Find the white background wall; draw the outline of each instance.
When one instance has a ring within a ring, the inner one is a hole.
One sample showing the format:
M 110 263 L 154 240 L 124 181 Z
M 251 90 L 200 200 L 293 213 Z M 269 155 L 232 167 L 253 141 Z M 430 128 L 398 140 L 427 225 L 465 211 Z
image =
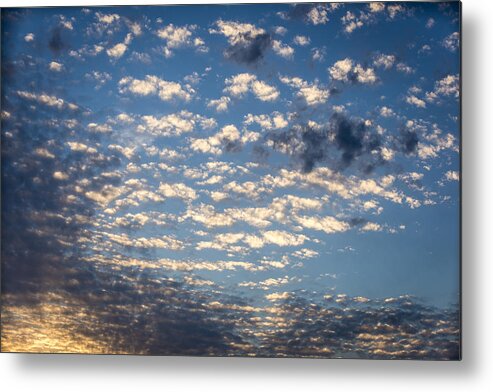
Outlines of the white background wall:
M 280 391 L 342 390 L 347 391 L 461 391 L 466 392 L 491 390 L 493 383 L 492 307 L 493 293 L 493 260 L 492 256 L 493 230 L 490 225 L 493 220 L 493 123 L 492 77 L 493 73 L 493 1 L 463 0 L 463 249 L 463 361 L 450 363 L 438 362 L 421 362 L 329 360 L 188 358 L 178 357 L 140 357 L 0 354 L 0 390 L 5 391 L 79 391 L 90 392 L 104 390 L 123 392 L 128 391 L 170 390 L 255 391 L 267 390 Z M 64 5 L 101 5 L 101 0 L 71 0 L 47 1 L 2 0 L 1 6 Z M 161 4 L 174 1 L 109 0 L 102 4 Z M 193 1 L 175 0 L 174 3 L 193 3 Z

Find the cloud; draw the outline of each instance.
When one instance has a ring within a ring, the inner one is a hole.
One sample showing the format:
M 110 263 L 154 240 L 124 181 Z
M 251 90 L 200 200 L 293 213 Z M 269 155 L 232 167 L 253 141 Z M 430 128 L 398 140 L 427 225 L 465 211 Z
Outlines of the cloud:
M 388 69 L 392 68 L 396 60 L 396 56 L 394 55 L 379 54 L 374 57 L 373 64 L 377 67 L 383 67 L 384 69 Z
M 33 42 L 35 38 L 35 35 L 33 33 L 29 33 L 24 36 L 24 40 L 27 42 Z
M 441 97 L 446 97 L 450 96 L 454 98 L 459 98 L 460 91 L 459 84 L 459 75 L 458 74 L 454 75 L 448 75 L 441 79 L 435 82 L 434 90 L 426 93 L 426 100 L 429 102 L 433 102 L 437 101 Z
M 263 81 L 257 79 L 257 76 L 249 73 L 241 73 L 226 79 L 225 82 L 226 86 L 223 91 L 224 92 L 236 98 L 240 98 L 244 96 L 249 92 L 253 93 L 256 98 L 262 101 L 275 101 L 279 96 L 279 92 L 276 87 L 270 85 Z
M 72 103 L 67 102 L 61 98 L 43 93 L 40 94 L 30 93 L 26 91 L 17 91 L 18 96 L 24 99 L 38 102 L 38 103 L 49 107 L 53 107 L 61 110 L 66 108 L 74 111 L 78 109 L 78 106 Z
M 163 27 L 156 32 L 157 36 L 165 41 L 166 43 L 164 50 L 165 57 L 171 57 L 173 54 L 173 50 L 184 47 L 195 47 L 198 52 L 207 52 L 208 50 L 202 38 L 198 37 L 193 38 L 193 33 L 197 27 L 196 25 L 191 25 L 177 26 L 170 24 L 164 27 Z
M 302 171 L 306 173 L 310 172 L 319 164 L 326 164 L 338 170 L 344 170 L 357 161 L 361 170 L 366 173 L 373 171 L 375 167 L 385 163 L 374 154 L 382 149 L 380 135 L 375 131 L 364 120 L 351 119 L 340 113 L 334 113 L 325 127 L 312 122 L 297 124 L 287 131 L 279 132 L 270 132 L 267 136 L 267 144 L 275 150 L 287 153 L 300 162 Z M 339 158 L 336 159 L 335 151 L 339 152 Z M 363 155 L 365 159 L 358 159 Z
M 197 199 L 197 195 L 194 189 L 191 188 L 182 183 L 176 183 L 172 184 L 166 183 L 160 183 L 158 191 L 164 196 L 170 198 L 178 198 L 182 199 L 186 201 L 191 201 Z
M 293 77 L 281 76 L 280 79 L 281 82 L 293 88 L 298 90 L 296 96 L 302 100 L 306 105 L 310 106 L 322 104 L 326 102 L 330 95 L 329 90 L 324 88 L 319 85 L 317 81 L 310 83 L 298 77 Z
M 61 72 L 63 68 L 63 64 L 53 61 L 49 63 L 49 69 L 52 71 L 57 72 Z
M 254 115 L 250 113 L 245 116 L 244 123 L 248 125 L 256 123 L 264 129 L 266 130 L 279 129 L 285 128 L 289 123 L 285 118 L 284 115 L 278 112 L 273 112 L 270 116 L 266 114 Z
M 332 79 L 344 82 L 360 83 L 365 84 L 372 84 L 376 83 L 378 79 L 375 73 L 373 68 L 364 68 L 359 64 L 354 65 L 353 59 L 346 58 L 335 62 L 333 66 L 328 69 L 330 75 Z
M 106 50 L 107 55 L 112 58 L 114 59 L 118 59 L 122 57 L 126 51 L 132 40 L 132 34 L 128 33 L 125 38 L 123 42 L 117 44 Z
M 69 45 L 65 41 L 63 37 L 62 36 L 62 28 L 60 27 L 55 27 L 50 33 L 48 44 L 49 49 L 56 55 L 59 55 L 63 50 L 67 49 Z
M 203 129 L 208 129 L 215 126 L 216 124 L 214 119 L 205 117 L 197 114 L 192 113 L 186 110 L 182 110 L 182 111 L 165 115 L 161 117 L 157 117 L 150 115 L 144 115 L 140 117 L 141 122 L 136 128 L 138 132 L 146 132 L 156 136 L 179 136 L 185 133 L 191 133 L 198 125 Z
M 275 53 L 280 56 L 287 59 L 292 59 L 294 55 L 294 49 L 288 45 L 287 44 L 283 44 L 281 41 L 277 40 L 272 40 L 272 48 Z
M 305 46 L 310 44 L 310 38 L 305 36 L 300 35 L 296 35 L 293 40 L 293 42 L 297 45 L 301 46 Z
M 228 151 L 237 151 L 241 149 L 244 142 L 248 142 L 248 138 L 244 140 L 235 125 L 226 125 L 217 133 L 209 138 L 197 139 L 191 139 L 190 148 L 195 151 L 218 155 L 222 154 L 223 150 Z
M 460 177 L 460 176 L 458 171 L 450 171 L 450 170 L 446 172 L 444 178 L 448 181 L 459 181 Z
M 212 107 L 213 109 L 214 107 L 217 112 L 223 112 L 228 110 L 228 106 L 231 102 L 231 98 L 226 96 L 223 96 L 218 99 L 212 99 L 208 101 L 207 106 L 208 107 Z
M 443 39 L 442 44 L 445 48 L 452 52 L 454 52 L 458 50 L 460 43 L 460 36 L 459 32 L 454 32 L 449 35 Z
M 423 100 L 411 94 L 406 97 L 406 102 L 411 105 L 413 105 L 419 108 L 426 108 L 426 102 Z
M 325 24 L 329 21 L 328 15 L 333 11 L 338 8 L 339 4 L 334 3 L 332 4 L 293 4 L 289 10 L 290 11 L 278 13 L 284 19 L 299 19 L 308 24 L 316 25 Z
M 119 92 L 123 94 L 129 92 L 133 94 L 142 96 L 157 95 L 162 101 L 170 101 L 175 99 L 179 99 L 187 102 L 191 100 L 195 91 L 188 85 L 183 86 L 177 82 L 167 81 L 153 75 L 146 75 L 144 80 L 136 79 L 130 76 L 124 77 L 118 82 Z
M 212 34 L 222 34 L 227 38 L 230 45 L 224 52 L 225 57 L 241 64 L 250 65 L 254 65 L 264 58 L 265 53 L 271 46 L 271 37 L 264 29 L 259 28 L 252 24 L 229 21 L 218 20 L 215 24 L 217 28 L 208 30 Z
M 85 78 L 92 81 L 96 82 L 96 89 L 99 89 L 108 82 L 112 80 L 112 76 L 108 73 L 103 71 L 92 71 L 85 74 Z
M 350 229 L 350 224 L 346 222 L 337 219 L 331 216 L 322 217 L 314 216 L 296 216 L 295 219 L 297 223 L 306 228 L 315 230 L 322 231 L 328 234 L 331 234 L 339 232 L 344 232 Z

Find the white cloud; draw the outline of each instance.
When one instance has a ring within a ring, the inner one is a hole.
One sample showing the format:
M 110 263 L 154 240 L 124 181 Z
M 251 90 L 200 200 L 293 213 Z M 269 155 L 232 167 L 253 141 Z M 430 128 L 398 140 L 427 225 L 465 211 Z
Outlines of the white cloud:
M 344 232 L 350 229 L 350 226 L 347 222 L 341 221 L 331 216 L 322 217 L 314 216 L 296 216 L 295 219 L 297 223 L 306 228 L 326 232 L 324 233 L 330 234 L 340 232 Z
M 274 33 L 279 35 L 284 36 L 287 32 L 288 31 L 285 27 L 281 26 L 276 26 L 274 29 Z
M 287 44 L 283 44 L 281 41 L 277 40 L 273 40 L 271 44 L 272 44 L 272 48 L 276 54 L 284 58 L 288 59 L 292 59 L 294 54 L 294 49 L 288 45 Z
M 192 150 L 204 153 L 209 153 L 213 154 L 218 155 L 222 153 L 222 147 L 224 143 L 238 142 L 241 137 L 240 133 L 237 128 L 233 125 L 225 125 L 219 132 L 212 136 L 208 138 L 202 139 L 192 139 L 190 146 Z
M 347 58 L 335 62 L 333 66 L 328 69 L 330 75 L 332 79 L 337 80 L 344 82 L 356 81 L 363 84 L 372 84 L 377 81 L 377 77 L 373 69 L 374 68 L 364 68 L 359 64 L 354 65 L 353 59 Z
M 374 13 L 378 13 L 384 11 L 385 9 L 385 4 L 381 2 L 372 2 L 369 4 L 368 5 L 370 12 Z
M 384 69 L 388 69 L 392 67 L 395 63 L 396 59 L 395 55 L 377 54 L 374 58 L 373 64 L 377 67 L 383 67 Z
M 381 225 L 377 223 L 371 222 L 367 222 L 362 226 L 360 230 L 363 231 L 381 231 L 382 229 Z
M 231 98 L 227 96 L 223 96 L 218 99 L 213 99 L 208 101 L 207 106 L 208 107 L 212 107 L 213 109 L 214 107 L 217 112 L 223 112 L 228 110 L 228 106 L 231 102 Z
M 298 77 L 280 77 L 281 82 L 288 85 L 293 88 L 298 90 L 296 96 L 304 100 L 306 104 L 310 106 L 315 105 L 321 104 L 326 102 L 330 95 L 329 90 L 319 86 L 317 81 L 311 84 Z
M 256 98 L 262 101 L 275 101 L 279 96 L 279 92 L 275 87 L 257 79 L 255 75 L 247 73 L 241 73 L 226 79 L 225 82 L 226 86 L 223 91 L 231 96 L 239 98 L 245 96 L 250 90 L 256 97 Z
M 419 98 L 414 95 L 408 95 L 406 98 L 406 102 L 417 107 L 421 108 L 425 108 L 426 106 L 426 102 Z
M 27 42 L 33 42 L 35 38 L 35 35 L 33 33 L 29 33 L 24 36 L 24 40 Z
M 285 128 L 288 124 L 288 122 L 281 113 L 277 112 L 273 112 L 270 116 L 266 114 L 254 115 L 249 113 L 245 117 L 244 123 L 248 125 L 255 123 L 259 125 L 264 129 L 268 130 Z
M 391 117 L 395 114 L 393 110 L 391 108 L 384 106 L 383 105 L 380 109 L 380 115 L 383 117 Z
M 183 183 L 176 183 L 172 184 L 166 183 L 160 183 L 159 188 L 159 192 L 164 196 L 170 198 L 178 198 L 182 199 L 186 201 L 191 201 L 197 199 L 197 195 L 194 189 L 188 186 Z
M 164 50 L 165 56 L 169 58 L 173 54 L 172 50 L 184 47 L 196 47 L 199 52 L 207 52 L 208 50 L 202 38 L 198 37 L 192 37 L 193 33 L 197 26 L 193 25 L 176 26 L 172 24 L 170 24 L 156 31 L 157 36 L 166 41 L 166 46 Z
M 141 80 L 128 76 L 121 79 L 118 84 L 120 93 L 130 92 L 136 95 L 144 96 L 153 95 L 157 95 L 162 101 L 169 101 L 175 99 L 180 99 L 187 102 L 191 100 L 192 96 L 195 92 L 189 85 L 183 86 L 177 82 L 167 81 L 152 75 L 146 75 L 145 79 Z
M 297 45 L 301 46 L 305 46 L 310 44 L 310 38 L 305 36 L 300 35 L 296 35 L 293 40 L 293 42 Z
M 261 28 L 257 28 L 255 25 L 247 23 L 242 23 L 231 21 L 227 21 L 219 20 L 215 23 L 218 29 L 209 29 L 210 34 L 221 34 L 225 36 L 228 40 L 231 45 L 242 44 L 248 44 L 250 40 L 256 37 L 261 34 L 265 34 L 265 30 Z
M 40 94 L 30 93 L 26 91 L 17 91 L 17 95 L 25 99 L 35 101 L 41 104 L 59 109 L 67 108 L 71 110 L 77 110 L 78 106 L 74 104 L 65 101 L 61 98 L 43 93 Z
M 460 43 L 460 36 L 459 32 L 454 32 L 448 36 L 442 41 L 442 45 L 447 49 L 453 52 L 457 51 L 459 47 Z
M 328 15 L 328 11 L 325 5 L 318 5 L 316 6 L 315 6 L 308 12 L 307 17 L 307 21 L 314 25 L 325 24 L 329 21 Z
M 119 43 L 110 48 L 109 47 L 106 51 L 107 55 L 112 58 L 117 59 L 121 58 L 126 51 L 128 47 L 132 40 L 132 36 L 129 32 L 126 37 L 124 41 L 124 42 Z
M 163 117 L 155 117 L 151 115 L 145 115 L 141 117 L 142 123 L 136 128 L 140 132 L 148 132 L 156 136 L 178 136 L 184 133 L 188 133 L 193 131 L 198 124 L 203 128 L 208 128 L 212 125 L 215 126 L 215 120 L 207 118 L 197 114 L 194 114 L 186 110 L 181 110 L 183 111 L 162 116 Z
M 53 61 L 49 63 L 49 69 L 52 71 L 57 72 L 61 72 L 63 68 L 63 64 Z
M 449 181 L 459 181 L 460 177 L 459 172 L 457 171 L 447 171 L 445 174 L 445 179 Z
M 398 71 L 407 74 L 409 74 L 414 73 L 414 69 L 408 65 L 402 62 L 401 62 L 396 65 L 397 72 Z

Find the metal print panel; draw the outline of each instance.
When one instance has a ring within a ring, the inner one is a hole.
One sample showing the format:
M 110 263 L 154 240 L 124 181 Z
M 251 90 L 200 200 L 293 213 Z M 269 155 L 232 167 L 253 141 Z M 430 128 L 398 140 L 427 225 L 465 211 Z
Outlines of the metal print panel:
M 343 3 L 45 8 L 2 9 L 2 65 L 1 346 L 2 352 L 331 358 L 460 360 L 460 2 Z

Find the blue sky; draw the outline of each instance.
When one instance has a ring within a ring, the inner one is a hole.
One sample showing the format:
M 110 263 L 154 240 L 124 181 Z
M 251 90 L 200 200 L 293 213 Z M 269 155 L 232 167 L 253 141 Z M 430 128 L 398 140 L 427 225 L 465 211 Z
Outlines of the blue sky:
M 9 302 L 2 340 L 7 350 L 109 352 L 170 354 L 414 358 L 456 359 L 458 339 L 456 308 L 459 297 L 459 3 L 386 3 L 73 8 L 2 9 L 2 238 L 2 285 Z M 325 341 L 327 330 L 338 330 L 324 316 L 338 313 L 347 323 L 364 314 L 353 335 Z M 288 349 L 288 331 L 296 336 L 293 319 L 307 323 L 296 330 L 312 331 L 293 352 Z M 189 315 L 177 337 L 168 335 L 169 321 L 178 318 L 176 311 Z M 394 324 L 388 338 L 376 337 L 379 323 L 391 313 Z M 56 338 L 26 343 L 25 335 L 33 329 Z M 74 308 L 83 309 L 84 328 L 73 326 Z M 115 343 L 113 336 L 141 343 L 139 348 Z M 37 311 L 51 309 L 44 323 L 35 323 Z M 437 340 L 427 344 L 424 331 L 434 331 Z M 299 316 L 301 302 L 306 312 L 316 306 L 313 316 Z M 145 334 L 126 329 L 133 324 L 145 326 Z M 416 348 L 402 343 L 414 333 Z M 383 347 L 376 341 L 397 343 Z

